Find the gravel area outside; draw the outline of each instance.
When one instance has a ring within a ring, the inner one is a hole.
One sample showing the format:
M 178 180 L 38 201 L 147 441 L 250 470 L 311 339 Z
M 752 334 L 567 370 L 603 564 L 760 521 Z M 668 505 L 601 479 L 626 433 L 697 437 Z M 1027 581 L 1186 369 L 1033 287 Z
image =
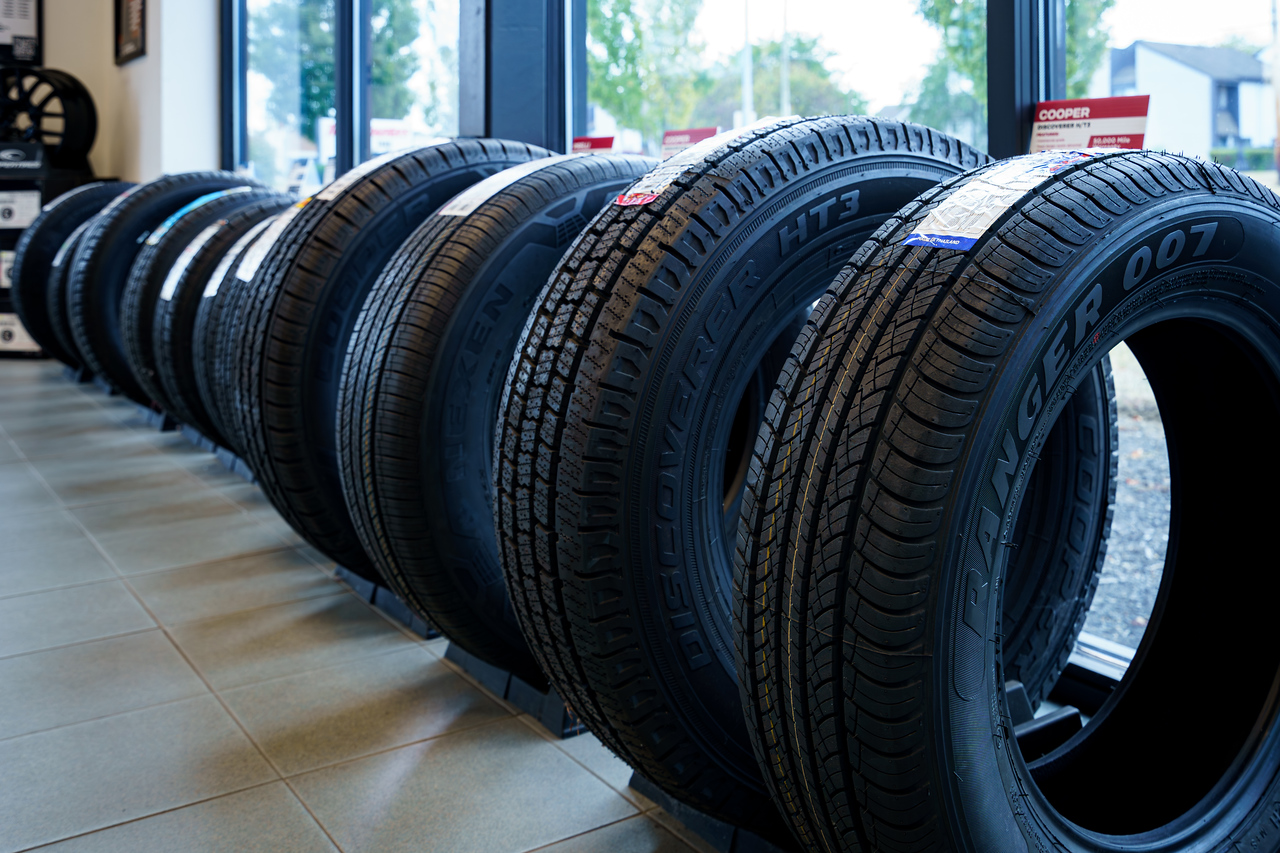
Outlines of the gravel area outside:
M 1114 519 L 1098 588 L 1083 631 L 1134 648 L 1139 644 L 1152 611 L 1161 580 L 1169 535 L 1170 501 L 1170 474 L 1164 433 L 1149 385 L 1130 351 L 1122 345 L 1111 353 L 1119 414 L 1119 467 Z

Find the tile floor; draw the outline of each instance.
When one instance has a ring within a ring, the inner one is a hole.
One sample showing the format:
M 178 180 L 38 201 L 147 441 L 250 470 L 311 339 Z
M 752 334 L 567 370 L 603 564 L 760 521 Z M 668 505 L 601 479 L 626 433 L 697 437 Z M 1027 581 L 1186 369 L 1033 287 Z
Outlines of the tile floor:
M 259 493 L 178 435 L 150 429 L 130 403 L 66 381 L 55 362 L 0 361 L 0 853 L 33 849 L 143 853 L 154 851 L 413 851 L 674 853 L 708 848 L 627 784 L 631 771 L 589 735 L 558 742 L 530 718 L 485 691 L 443 658 L 445 642 L 416 639 L 333 579 L 333 565 L 303 543 L 275 514 Z

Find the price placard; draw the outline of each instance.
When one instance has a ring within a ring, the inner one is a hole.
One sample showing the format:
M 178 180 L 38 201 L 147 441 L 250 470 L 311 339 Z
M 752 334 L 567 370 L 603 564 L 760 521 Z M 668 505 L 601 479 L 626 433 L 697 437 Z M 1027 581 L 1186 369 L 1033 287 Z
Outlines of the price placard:
M 1042 102 L 1037 105 L 1030 149 L 1030 153 L 1052 150 L 1077 149 L 1138 149 L 1143 148 L 1150 96 L 1142 95 L 1110 98 L 1061 100 Z

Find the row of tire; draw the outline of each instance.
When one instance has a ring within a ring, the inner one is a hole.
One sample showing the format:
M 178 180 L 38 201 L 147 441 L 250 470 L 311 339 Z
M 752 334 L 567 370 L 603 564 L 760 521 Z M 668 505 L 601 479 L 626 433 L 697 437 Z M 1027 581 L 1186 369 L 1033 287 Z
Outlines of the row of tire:
M 241 456 L 281 515 L 310 543 L 353 572 L 385 584 L 465 651 L 557 693 L 607 746 L 676 799 L 777 841 L 790 834 L 809 850 L 1062 849 L 1128 849 L 1098 838 L 1153 831 L 1198 803 L 1223 772 L 1168 773 L 1139 717 L 1111 714 L 1103 740 L 1079 734 L 1047 755 L 1021 753 L 1008 715 L 1010 683 L 1040 705 L 1066 665 L 1098 580 L 1116 491 L 1116 414 L 1106 351 L 1128 336 L 1143 362 L 1185 361 L 1177 332 L 1134 331 L 1158 321 L 1178 325 L 1177 298 L 1223 301 L 1208 270 L 1276 242 L 1277 197 L 1227 169 L 1151 152 L 1049 154 L 995 163 L 963 143 L 927 128 L 860 117 L 776 120 L 707 141 L 663 163 L 628 155 L 565 156 L 501 139 L 459 139 L 372 160 L 301 202 L 229 173 L 182 173 L 139 186 L 92 184 L 52 202 L 21 240 L 12 278 L 22 321 L 49 353 L 96 374 L 139 403 L 163 410 Z M 1127 774 L 1103 772 L 1121 744 L 1150 760 L 1161 806 L 1119 808 Z M 1227 396 L 1266 373 L 1225 354 L 1217 394 Z M 1198 824 L 1201 834 L 1249 829 L 1252 812 L 1231 807 Z M 1255 805 L 1280 788 L 1273 743 L 1266 786 L 1255 777 Z M 1259 288 L 1247 305 L 1273 311 L 1276 293 Z

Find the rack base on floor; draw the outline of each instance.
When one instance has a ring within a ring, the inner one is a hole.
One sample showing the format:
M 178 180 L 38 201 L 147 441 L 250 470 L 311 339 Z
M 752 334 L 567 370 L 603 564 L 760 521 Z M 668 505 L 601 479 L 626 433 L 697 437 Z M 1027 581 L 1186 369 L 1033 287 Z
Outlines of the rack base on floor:
M 406 627 L 415 634 L 426 639 L 433 639 L 440 636 L 439 631 L 432 625 L 416 615 L 393 593 L 388 589 L 361 577 L 339 565 L 335 572 L 338 578 L 346 584 L 358 595 L 388 616 Z
M 719 853 L 800 853 L 797 846 L 780 847 L 747 830 L 719 820 L 708 815 L 669 796 L 657 786 L 637 773 L 633 773 L 629 786 L 652 801 L 694 833 Z
M 456 664 L 492 692 L 536 719 L 555 736 L 563 739 L 586 732 L 585 725 L 568 709 L 555 691 L 542 692 L 508 671 L 483 661 L 451 642 L 446 651 L 445 657 Z

